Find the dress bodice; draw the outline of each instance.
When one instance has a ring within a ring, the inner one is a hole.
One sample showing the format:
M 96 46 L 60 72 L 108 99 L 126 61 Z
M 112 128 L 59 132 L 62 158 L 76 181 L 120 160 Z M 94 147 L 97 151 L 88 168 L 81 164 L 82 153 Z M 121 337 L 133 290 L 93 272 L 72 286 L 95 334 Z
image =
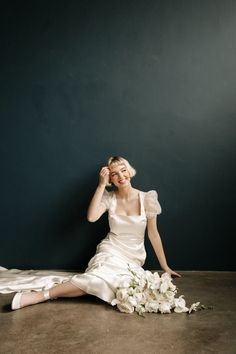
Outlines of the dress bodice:
M 132 215 L 128 216 L 124 215 L 120 215 L 116 213 L 117 205 L 117 199 L 115 193 L 113 193 L 108 214 L 108 219 L 110 228 L 110 232 L 116 235 L 128 237 L 139 239 L 143 239 L 145 231 L 147 218 L 146 217 L 143 203 L 143 199 L 142 192 L 139 192 L 140 211 L 140 215 Z
M 146 257 L 146 253 L 144 245 L 144 238 L 147 222 L 147 218 L 152 217 L 161 212 L 160 206 L 157 200 L 157 195 L 155 191 L 146 192 L 139 191 L 140 211 L 140 215 L 133 215 L 129 216 L 116 214 L 117 200 L 114 192 L 105 192 L 102 201 L 108 211 L 108 216 L 110 231 L 104 240 L 97 246 L 97 253 L 111 254 L 117 257 L 128 263 L 134 263 L 140 265 L 144 264 Z M 145 207 L 145 198 L 147 196 L 147 204 Z

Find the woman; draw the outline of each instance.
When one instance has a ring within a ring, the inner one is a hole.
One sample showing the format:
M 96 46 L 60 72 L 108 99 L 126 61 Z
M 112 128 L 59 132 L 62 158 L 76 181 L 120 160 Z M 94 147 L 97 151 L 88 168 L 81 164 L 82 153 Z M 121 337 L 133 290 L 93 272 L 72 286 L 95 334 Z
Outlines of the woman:
M 90 261 L 85 273 L 72 276 L 69 280 L 44 291 L 30 292 L 18 292 L 14 297 L 12 303 L 12 309 L 14 310 L 55 298 L 62 297 L 75 297 L 90 294 L 94 295 L 109 303 L 114 299 L 116 289 L 119 285 L 121 274 L 129 274 L 129 266 L 139 269 L 144 263 L 146 256 L 144 245 L 144 234 L 147 226 L 148 235 L 156 255 L 163 270 L 172 276 L 181 276 L 168 267 L 160 236 L 157 229 L 156 222 L 156 216 L 161 213 L 161 208 L 155 191 L 143 192 L 132 187 L 131 180 L 136 173 L 135 169 L 131 166 L 127 160 L 121 157 L 111 157 L 108 161 L 108 165 L 101 169 L 99 176 L 99 184 L 89 205 L 87 217 L 89 222 L 96 222 L 107 210 L 109 214 L 109 219 L 110 231 L 104 240 L 97 246 L 97 250 L 95 256 Z M 114 185 L 116 191 L 107 192 L 105 187 L 109 185 Z

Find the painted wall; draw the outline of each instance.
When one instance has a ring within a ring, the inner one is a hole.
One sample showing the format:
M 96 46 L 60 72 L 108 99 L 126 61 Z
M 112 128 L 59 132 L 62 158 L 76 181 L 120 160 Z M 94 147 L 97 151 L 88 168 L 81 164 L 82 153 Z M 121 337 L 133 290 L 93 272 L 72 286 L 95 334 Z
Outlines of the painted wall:
M 151 0 L 147 1 L 15 1 L 7 2 L 1 11 L 0 102 L 1 127 L 0 132 L 1 159 L 0 202 L 0 265 L 11 268 L 83 269 L 95 251 L 96 245 L 106 234 L 108 227 L 106 214 L 95 225 L 86 222 L 86 209 L 96 187 L 99 170 L 111 155 L 124 155 L 138 171 L 132 185 L 142 190 L 157 189 L 163 212 L 157 220 L 169 265 L 176 270 L 235 270 L 234 242 L 235 184 L 236 54 L 236 1 Z M 145 267 L 160 269 L 146 238 L 148 257 Z

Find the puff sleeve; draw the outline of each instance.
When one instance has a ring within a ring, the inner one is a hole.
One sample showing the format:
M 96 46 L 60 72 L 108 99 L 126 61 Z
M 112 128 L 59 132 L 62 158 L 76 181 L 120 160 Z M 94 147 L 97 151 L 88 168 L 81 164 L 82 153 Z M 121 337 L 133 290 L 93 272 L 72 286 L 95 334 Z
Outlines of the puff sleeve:
M 105 207 L 107 211 L 108 210 L 110 206 L 110 193 L 105 189 L 101 200 L 101 205 L 102 203 Z
M 144 206 L 146 214 L 146 217 L 149 219 L 156 217 L 156 215 L 161 214 L 162 210 L 158 200 L 158 195 L 156 191 L 154 190 L 152 190 L 148 192 L 147 191 L 144 197 Z

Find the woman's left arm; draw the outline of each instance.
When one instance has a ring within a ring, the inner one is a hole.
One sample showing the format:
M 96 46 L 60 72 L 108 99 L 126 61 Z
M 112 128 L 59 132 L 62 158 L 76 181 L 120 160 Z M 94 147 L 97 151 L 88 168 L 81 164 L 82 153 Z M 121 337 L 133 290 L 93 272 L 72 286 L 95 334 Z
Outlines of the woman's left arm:
M 147 219 L 147 226 L 148 236 L 154 250 L 159 262 L 162 269 L 169 274 L 174 276 L 181 277 L 181 275 L 173 271 L 167 264 L 167 263 L 162 243 L 160 235 L 157 229 L 156 217 L 153 218 Z

